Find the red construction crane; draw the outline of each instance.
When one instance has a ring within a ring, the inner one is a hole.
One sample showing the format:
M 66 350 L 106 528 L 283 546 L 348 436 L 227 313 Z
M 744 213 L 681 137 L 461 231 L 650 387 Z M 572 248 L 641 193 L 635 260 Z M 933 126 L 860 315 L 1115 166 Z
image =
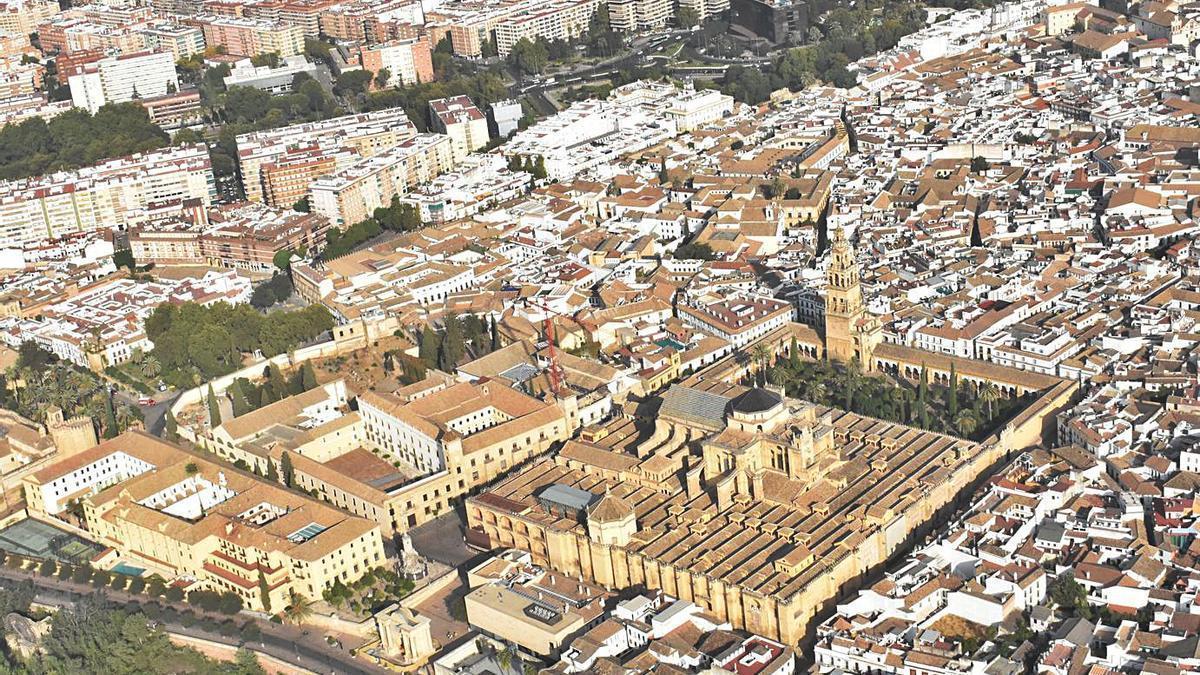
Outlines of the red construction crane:
M 527 298 L 527 301 L 546 312 L 543 324 L 543 329 L 548 346 L 549 362 L 549 371 L 551 390 L 557 397 L 562 393 L 564 381 L 561 368 L 558 362 L 556 331 L 551 315 L 558 314 L 539 301 Z

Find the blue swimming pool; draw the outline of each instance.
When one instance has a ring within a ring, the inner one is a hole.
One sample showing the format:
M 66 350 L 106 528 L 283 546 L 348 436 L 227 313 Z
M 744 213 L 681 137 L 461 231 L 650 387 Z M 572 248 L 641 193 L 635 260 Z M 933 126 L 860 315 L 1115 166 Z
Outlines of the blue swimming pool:
M 120 562 L 111 569 L 114 572 L 131 576 L 140 576 L 145 572 L 144 568 L 137 567 Z

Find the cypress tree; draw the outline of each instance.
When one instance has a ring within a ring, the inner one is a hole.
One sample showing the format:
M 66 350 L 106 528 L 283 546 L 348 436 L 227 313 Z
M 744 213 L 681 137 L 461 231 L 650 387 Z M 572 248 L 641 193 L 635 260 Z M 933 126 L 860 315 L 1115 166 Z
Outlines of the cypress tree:
M 308 391 L 316 388 L 318 384 L 313 367 L 309 361 L 305 361 L 301 367 L 300 372 L 303 391 Z
M 172 411 L 168 408 L 165 415 L 164 438 L 169 441 L 173 442 L 178 440 L 177 423 Z
M 439 342 L 438 336 L 431 326 L 426 325 L 422 333 L 419 349 L 419 357 L 427 368 L 433 368 L 438 366 Z
M 446 316 L 442 344 L 442 348 L 445 361 L 443 368 L 446 372 L 452 372 L 465 354 L 465 347 L 462 324 L 454 313 L 450 313 Z
M 281 457 L 281 467 L 280 471 L 281 471 L 284 484 L 289 487 L 293 487 L 294 475 L 294 469 L 289 454 L 284 452 Z
M 958 379 L 954 362 L 951 362 L 948 398 L 948 412 L 951 420 L 957 419 L 959 410 L 958 391 Z
M 494 315 L 491 319 L 490 331 L 491 337 L 491 351 L 495 351 L 501 348 L 497 324 Z
M 917 396 L 917 413 L 920 427 L 928 429 L 929 423 L 927 406 L 928 386 L 928 374 L 926 366 L 923 363 L 920 373 L 920 379 Z
M 111 393 L 106 392 L 105 399 L 105 427 L 103 437 L 106 439 L 111 439 L 116 437 L 118 433 L 118 425 Z
M 209 418 L 210 428 L 215 428 L 221 424 L 221 416 L 219 407 L 212 385 L 210 384 L 207 395 L 207 405 Z
M 793 371 L 797 370 L 799 366 L 798 345 L 796 338 L 793 336 L 791 339 L 789 353 L 789 364 Z
M 236 379 L 232 384 L 229 391 L 234 418 L 239 417 L 250 412 L 254 409 L 250 404 L 244 392 L 241 379 Z
M 268 458 L 265 478 L 272 482 L 279 482 L 279 474 L 274 461 Z
M 268 366 L 269 377 L 268 375 L 268 383 L 271 389 L 274 400 L 280 400 L 287 397 L 290 393 L 287 380 L 278 366 L 273 363 Z
M 265 575 L 260 568 L 258 575 L 258 587 L 261 603 L 265 612 L 271 613 L 271 602 L 269 592 L 269 587 L 266 580 Z

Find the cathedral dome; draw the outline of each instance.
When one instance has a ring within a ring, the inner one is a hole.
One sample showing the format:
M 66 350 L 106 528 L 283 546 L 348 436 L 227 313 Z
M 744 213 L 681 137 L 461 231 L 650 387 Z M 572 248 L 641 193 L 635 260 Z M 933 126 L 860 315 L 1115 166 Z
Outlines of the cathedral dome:
M 783 400 L 779 393 L 763 388 L 753 388 L 734 399 L 731 404 L 732 412 L 750 415 L 767 412 L 780 405 Z

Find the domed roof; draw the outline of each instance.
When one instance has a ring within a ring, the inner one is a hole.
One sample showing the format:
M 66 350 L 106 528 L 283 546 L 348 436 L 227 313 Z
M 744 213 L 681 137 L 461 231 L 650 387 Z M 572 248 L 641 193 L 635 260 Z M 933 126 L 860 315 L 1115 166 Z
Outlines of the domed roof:
M 734 399 L 731 404 L 731 408 L 735 412 L 746 414 L 753 414 L 767 411 L 781 404 L 783 399 L 778 393 L 762 388 L 753 388 Z
M 588 519 L 600 522 L 613 522 L 622 520 L 635 514 L 634 508 L 625 500 L 612 493 L 607 493 L 588 510 Z

